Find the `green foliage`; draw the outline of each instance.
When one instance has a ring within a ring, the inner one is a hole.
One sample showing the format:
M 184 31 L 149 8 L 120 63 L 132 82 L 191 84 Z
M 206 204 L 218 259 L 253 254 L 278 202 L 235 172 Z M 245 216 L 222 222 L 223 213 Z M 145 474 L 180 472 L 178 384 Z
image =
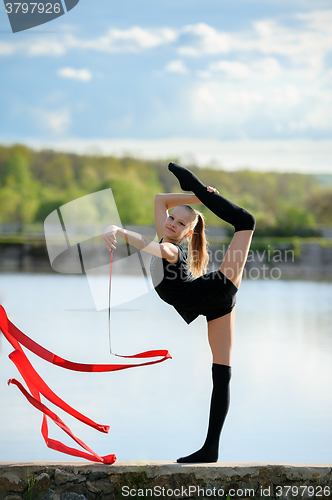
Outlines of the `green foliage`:
M 22 153 L 16 150 L 13 150 L 5 162 L 2 171 L 1 179 L 3 184 L 7 186 L 15 187 L 19 187 L 31 183 L 31 175 L 27 159 Z
M 142 169 L 139 172 L 132 167 L 135 165 L 130 165 L 126 173 L 121 177 L 117 177 L 101 185 L 99 189 L 104 189 L 111 188 L 113 193 L 116 204 L 119 212 L 120 218 L 123 224 L 154 225 L 154 215 L 153 208 L 155 193 L 162 191 L 162 186 L 159 185 L 153 173 Z
M 318 220 L 322 223 L 328 226 L 332 226 L 332 188 L 328 187 L 325 191 L 319 192 L 311 198 L 309 203 L 309 207 L 315 215 Z
M 60 188 L 64 189 L 70 185 L 73 181 L 74 177 L 74 173 L 71 162 L 69 158 L 63 154 L 61 154 L 56 156 L 46 165 L 44 179 L 45 183 L 49 185 L 56 186 Z
M 12 223 L 18 221 L 18 208 L 21 202 L 21 198 L 20 194 L 11 187 L 6 186 L 0 189 L 0 223 Z
M 35 215 L 35 222 L 43 222 L 50 213 L 59 208 L 63 205 L 63 200 L 49 200 L 47 201 L 41 202 Z
M 30 154 L 22 147 L 14 146 L 7 157 L 2 164 L 1 173 L 1 181 L 0 196 L 0 222 L 32 222 L 39 207 L 38 193 L 39 183 L 32 178 L 31 172 L 29 166 L 29 160 Z
M 50 150 L 34 151 L 22 145 L 15 145 L 11 147 L 0 146 L 0 223 L 11 222 L 42 222 L 53 211 L 62 205 L 79 197 L 107 188 L 112 189 L 121 220 L 123 224 L 154 225 L 153 207 L 155 194 L 159 192 L 179 192 L 178 181 L 167 170 L 167 161 L 147 161 L 129 157 L 95 156 L 58 153 Z M 318 227 L 332 225 L 332 190 L 327 178 L 320 176 L 300 174 L 283 174 L 275 172 L 258 172 L 246 169 L 230 172 L 210 168 L 202 169 L 194 166 L 190 167 L 202 180 L 205 184 L 214 186 L 225 196 L 254 213 L 257 221 L 256 235 L 286 237 L 295 235 L 302 236 L 316 236 Z M 218 219 L 204 207 L 197 206 L 206 216 L 207 225 L 229 226 Z
M 33 500 L 33 488 L 35 484 L 36 480 L 36 479 L 35 475 L 30 476 L 29 474 L 29 470 L 28 468 L 27 475 L 27 481 L 28 479 L 27 487 L 27 500 Z

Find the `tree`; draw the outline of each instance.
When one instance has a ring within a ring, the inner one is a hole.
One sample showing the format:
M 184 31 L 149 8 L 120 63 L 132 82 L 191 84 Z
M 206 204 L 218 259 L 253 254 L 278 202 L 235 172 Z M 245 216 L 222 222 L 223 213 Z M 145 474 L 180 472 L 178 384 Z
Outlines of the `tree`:
M 28 162 L 27 158 L 20 151 L 13 149 L 8 158 L 4 163 L 2 171 L 2 184 L 5 186 L 17 187 L 29 184 L 32 180 Z
M 309 201 L 309 207 L 312 212 L 316 215 L 317 221 L 320 224 L 325 225 L 332 226 L 332 188 L 329 188 L 324 191 L 319 193 L 313 197 Z
M 58 154 L 48 162 L 45 166 L 44 181 L 49 185 L 65 189 L 70 187 L 74 180 L 74 174 L 71 162 L 67 156 L 63 154 Z

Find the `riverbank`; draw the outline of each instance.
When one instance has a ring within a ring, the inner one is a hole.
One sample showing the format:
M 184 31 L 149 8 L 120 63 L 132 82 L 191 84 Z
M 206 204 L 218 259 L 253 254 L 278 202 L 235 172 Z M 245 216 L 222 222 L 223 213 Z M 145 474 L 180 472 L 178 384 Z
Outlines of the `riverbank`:
M 332 279 L 332 240 L 320 238 L 313 239 L 297 238 L 288 239 L 272 238 L 261 238 L 255 237 L 253 241 L 248 257 L 243 279 L 308 279 L 327 280 Z M 2 238 L 0 242 L 0 272 L 49 273 L 54 273 L 50 263 L 46 245 L 44 238 L 32 238 L 21 241 Z M 87 269 L 107 264 L 109 260 L 108 251 L 95 242 L 83 244 L 83 263 L 89 262 Z M 117 264 L 117 272 L 127 275 L 138 273 L 136 261 L 128 259 L 128 250 L 125 245 L 119 244 L 114 256 L 115 260 L 120 260 Z M 222 261 L 227 250 L 229 239 L 225 237 L 209 246 L 210 260 L 210 269 L 217 269 Z M 81 272 L 81 265 L 78 252 L 76 253 L 77 262 L 73 262 L 73 255 L 69 256 L 67 263 L 65 258 L 61 263 L 65 272 Z
M 280 498 L 285 499 L 332 498 L 332 464 L 237 463 L 197 464 L 182 464 L 163 462 L 117 462 L 110 466 L 88 462 L 38 462 L 12 463 L 2 462 L 0 466 L 0 500 L 111 500 L 142 497 L 147 498 L 229 498 Z

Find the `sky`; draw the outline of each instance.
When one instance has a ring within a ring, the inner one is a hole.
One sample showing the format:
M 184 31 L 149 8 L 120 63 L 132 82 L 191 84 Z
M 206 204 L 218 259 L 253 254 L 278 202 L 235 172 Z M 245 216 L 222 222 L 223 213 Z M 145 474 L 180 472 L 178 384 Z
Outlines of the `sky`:
M 121 154 L 130 154 L 150 158 L 176 157 L 185 163 L 195 162 L 230 169 L 248 167 L 252 169 L 332 173 L 332 3 L 325 0 L 189 0 L 129 0 L 121 2 L 110 0 L 80 0 L 77 6 L 59 18 L 41 26 L 17 33 L 12 33 L 4 5 L 0 5 L 0 144 L 25 143 L 36 148 L 51 147 L 68 151 Z

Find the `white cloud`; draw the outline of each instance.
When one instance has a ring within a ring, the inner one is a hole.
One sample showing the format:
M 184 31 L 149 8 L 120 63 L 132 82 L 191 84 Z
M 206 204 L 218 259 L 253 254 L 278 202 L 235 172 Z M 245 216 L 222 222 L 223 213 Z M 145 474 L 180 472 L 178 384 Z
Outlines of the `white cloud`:
M 257 112 L 266 98 L 263 93 L 257 90 L 248 90 L 240 86 L 236 88 L 232 85 L 214 80 L 202 83 L 196 84 L 193 88 L 188 90 L 187 97 L 187 102 L 188 114 L 192 123 L 200 130 L 208 131 L 214 136 L 218 130 L 220 134 L 227 133 L 231 130 L 237 134 L 237 136 L 243 134 L 243 125 Z
M 57 73 L 60 77 L 82 81 L 89 81 L 92 79 L 92 75 L 90 71 L 87 69 L 81 69 L 79 70 L 74 68 L 68 67 L 64 67 L 60 69 L 59 69 Z
M 76 40 L 77 46 L 80 48 L 94 50 L 100 52 L 140 52 L 169 44 L 175 41 L 177 36 L 175 31 L 170 28 L 144 29 L 138 26 L 133 27 L 125 30 L 115 29 L 111 29 L 104 35 L 95 39 L 89 40 Z
M 296 25 L 289 27 L 271 19 L 265 19 L 254 22 L 251 28 L 240 32 L 225 32 L 203 23 L 186 26 L 181 30 L 179 44 L 177 50 L 181 55 L 194 57 L 227 54 L 238 59 L 245 57 L 257 58 L 257 53 L 266 56 L 265 63 L 269 65 L 266 70 L 279 73 L 281 68 L 276 58 L 283 57 L 291 66 L 288 70 L 297 70 L 306 71 L 309 77 L 316 76 L 323 66 L 325 55 L 332 50 L 332 10 L 326 11 L 313 11 L 308 14 L 295 14 Z M 233 68 L 228 67 L 228 71 L 240 74 L 245 71 L 243 67 Z M 246 64 L 242 61 L 238 64 Z M 185 44 L 181 41 L 185 39 Z
M 215 82 L 209 82 L 205 84 L 197 85 L 192 94 L 192 100 L 196 103 L 196 107 L 201 107 L 204 112 L 210 114 L 213 109 L 216 115 L 222 109 L 230 104 L 248 108 L 258 103 L 261 103 L 264 99 L 263 95 L 257 91 L 250 91 L 243 89 L 233 89 L 218 82 L 214 81 Z
M 306 104 L 300 117 L 290 119 L 289 124 L 289 129 L 296 131 L 321 131 L 323 132 L 332 131 L 332 95 L 330 89 L 309 88 L 303 90 L 301 100 L 305 100 Z
M 76 31 L 64 31 L 60 34 L 24 38 L 24 43 L 17 38 L 12 42 L 0 42 L 0 57 L 20 53 L 32 57 L 51 56 L 60 57 L 71 51 L 72 60 L 76 52 L 82 51 L 87 58 L 96 53 L 130 53 L 141 54 L 152 51 L 154 55 L 143 62 L 144 73 L 156 78 L 167 73 L 183 75 L 191 73 L 192 79 L 186 78 L 186 86 L 178 85 L 171 96 L 166 89 L 156 86 L 149 96 L 152 108 L 159 111 L 146 118 L 146 134 L 160 127 L 161 133 L 169 133 L 167 118 L 172 110 L 178 113 L 177 132 L 189 122 L 191 133 L 232 137 L 265 135 L 286 134 L 291 131 L 293 136 L 310 135 L 310 131 L 325 133 L 332 130 L 332 109 L 331 96 L 332 74 L 329 57 L 332 51 L 332 9 L 324 11 L 313 10 L 309 12 L 293 14 L 285 19 L 258 19 L 241 30 L 222 30 L 206 23 L 191 24 L 177 28 L 166 27 L 152 28 L 134 26 L 124 29 L 112 28 L 95 37 L 80 37 Z M 70 113 L 63 111 L 44 115 L 46 127 L 58 134 L 68 128 L 71 122 Z M 98 74 L 85 69 L 74 69 L 74 63 L 69 63 L 68 67 L 60 67 L 58 76 L 87 82 Z M 134 117 L 132 124 L 124 122 L 123 133 L 137 125 Z M 54 103 L 48 102 L 47 106 L 54 110 Z M 115 121 L 121 118 L 114 116 Z M 137 116 L 134 109 L 132 115 Z
M 123 30 L 117 29 L 111 29 L 102 36 L 92 39 L 83 39 L 68 33 L 61 33 L 61 36 L 49 37 L 36 37 L 32 39 L 28 39 L 23 42 L 1 43 L 0 48 L 0 55 L 10 55 L 16 53 L 22 53 L 32 57 L 43 56 L 61 56 L 73 50 L 92 50 L 92 51 L 113 53 L 122 52 L 140 52 L 148 50 L 173 43 L 177 38 L 177 32 L 170 28 L 145 29 L 138 26 Z
M 71 35 L 61 33 L 61 36 L 57 37 L 47 36 L 49 37 L 44 37 L 38 36 L 24 40 L 24 42 L 18 41 L 4 43 L 0 42 L 0 55 L 5 56 L 17 54 L 23 54 L 29 57 L 51 56 L 58 57 L 65 55 L 69 50 L 77 46 L 77 39 Z
M 242 90 L 233 90 L 226 94 L 226 98 L 229 103 L 241 106 L 250 107 L 254 105 L 262 103 L 265 97 L 260 92 L 256 91 L 248 91 L 244 89 Z
M 246 43 L 247 51 L 257 51 L 263 54 L 284 57 L 293 72 L 299 70 L 306 71 L 309 77 L 317 74 L 322 68 L 324 56 L 332 47 L 331 39 L 329 35 L 318 30 L 308 29 L 305 23 L 291 28 L 279 24 L 271 19 L 254 23 L 254 31 L 250 36 L 248 32 Z M 241 50 L 246 50 L 244 45 Z
M 61 56 L 65 54 L 71 44 L 69 44 L 68 36 L 63 40 L 49 39 L 47 40 L 39 38 L 34 39 L 29 43 L 17 44 L 17 51 L 25 52 L 26 50 L 27 55 L 33 57 L 50 55 L 53 56 Z
M 170 61 L 165 67 L 165 71 L 168 72 L 174 73 L 187 74 L 188 72 L 188 70 L 184 64 L 183 61 L 179 60 L 173 60 L 175 61 Z
M 242 80 L 232 81 L 211 79 L 205 82 L 196 83 L 187 91 L 186 102 L 187 116 L 190 116 L 190 121 L 199 133 L 210 133 L 213 137 L 217 133 L 219 137 L 227 136 L 242 137 L 254 137 L 261 133 L 284 134 L 290 131 L 300 133 L 304 131 L 317 130 L 326 131 L 332 128 L 332 103 L 327 101 L 327 95 L 322 94 L 307 96 L 304 89 L 289 84 L 277 85 L 257 85 L 249 81 L 246 85 L 242 85 Z
M 198 77 L 203 79 L 208 80 L 212 78 L 212 73 L 209 71 L 205 70 L 201 71 L 202 70 L 198 71 L 197 70 L 197 75 Z
M 213 72 L 219 71 L 223 72 L 228 76 L 232 78 L 233 77 L 241 79 L 249 77 L 251 75 L 251 71 L 248 65 L 237 61 L 220 61 L 215 63 L 210 64 L 208 69 Z
M 254 59 L 248 63 L 244 63 L 240 61 L 235 61 L 223 60 L 211 63 L 208 67 L 207 73 L 209 74 L 217 72 L 222 72 L 227 78 L 246 79 L 250 78 L 255 79 L 273 80 L 282 75 L 283 71 L 277 59 L 270 57 Z M 204 72 L 202 76 L 204 77 Z
M 182 34 L 191 35 L 198 40 L 194 39 L 192 44 L 182 46 L 177 50 L 181 55 L 190 56 L 199 56 L 205 54 L 215 54 L 226 53 L 230 51 L 232 38 L 228 33 L 221 32 L 210 26 L 204 23 L 200 23 L 195 25 L 188 25 L 182 29 Z
M 15 47 L 14 44 L 6 42 L 0 42 L 0 56 L 8 56 L 12 55 L 15 51 Z
M 325 32 L 331 36 L 332 36 L 331 32 L 332 16 L 332 10 L 315 10 L 317 11 L 312 11 L 305 13 L 299 13 L 295 15 L 299 19 L 306 21 L 309 27 L 320 32 Z
M 327 131 L 332 130 L 332 107 L 331 102 L 328 107 L 320 105 L 306 113 L 303 119 L 296 121 L 294 120 L 290 121 L 289 126 L 290 130 L 300 131 L 313 130 Z
M 283 87 L 278 87 L 273 89 L 270 102 L 274 105 L 278 107 L 278 106 L 282 106 L 293 107 L 297 105 L 301 102 L 301 94 L 299 89 L 293 85 L 287 85 Z
M 265 57 L 265 64 L 270 64 L 269 70 L 276 71 L 276 58 L 281 56 L 291 63 L 294 68 L 311 70 L 317 73 L 322 68 L 325 54 L 332 50 L 332 9 L 324 11 L 314 10 L 308 13 L 300 13 L 293 15 L 292 27 L 272 19 L 261 19 L 255 22 L 246 30 L 228 32 L 214 27 L 205 23 L 199 23 L 176 29 L 171 27 L 149 28 L 135 26 L 125 29 L 112 28 L 99 37 L 89 39 L 80 37 L 65 30 L 59 35 L 26 39 L 22 42 L 18 41 L 0 43 L 0 55 L 4 56 L 16 53 L 24 53 L 33 57 L 49 55 L 54 56 L 61 56 L 73 50 L 88 50 L 111 53 L 122 52 L 141 52 L 161 47 L 173 45 L 175 51 L 183 56 L 199 57 L 200 56 L 224 54 L 235 56 L 240 64 L 249 64 L 242 57 L 257 59 L 257 53 Z M 229 71 L 241 72 L 240 68 L 229 68 Z
M 325 106 L 319 106 L 310 112 L 307 117 L 305 121 L 308 127 L 313 129 L 324 130 L 331 130 L 332 126 L 332 107 L 330 102 L 329 108 L 327 110 Z
M 188 101 L 187 110 L 198 129 L 202 123 L 210 133 L 227 134 L 249 137 L 258 132 L 279 133 L 286 134 L 290 131 L 299 135 L 313 131 L 332 132 L 332 99 L 330 88 L 332 81 L 330 72 L 325 68 L 329 61 L 326 57 L 332 50 L 332 10 L 323 12 L 314 11 L 307 14 L 296 15 L 291 27 L 271 19 L 260 20 L 254 23 L 250 29 L 240 32 L 225 33 L 201 24 L 183 29 L 183 33 L 190 34 L 190 38 L 184 42 L 181 37 L 179 51 L 183 56 L 204 56 L 204 68 L 197 69 L 196 74 L 202 80 L 194 82 L 188 92 Z M 224 54 L 223 59 L 215 60 L 217 54 Z
M 47 129 L 51 132 L 57 135 L 62 135 L 68 132 L 71 122 L 71 115 L 68 109 L 64 109 L 55 111 L 48 111 L 41 109 L 35 109 L 31 111 L 34 116 L 40 128 L 43 130 Z
M 267 57 L 253 62 L 252 67 L 252 72 L 254 76 L 268 80 L 272 80 L 282 75 L 283 70 L 280 64 L 276 58 L 271 57 Z

